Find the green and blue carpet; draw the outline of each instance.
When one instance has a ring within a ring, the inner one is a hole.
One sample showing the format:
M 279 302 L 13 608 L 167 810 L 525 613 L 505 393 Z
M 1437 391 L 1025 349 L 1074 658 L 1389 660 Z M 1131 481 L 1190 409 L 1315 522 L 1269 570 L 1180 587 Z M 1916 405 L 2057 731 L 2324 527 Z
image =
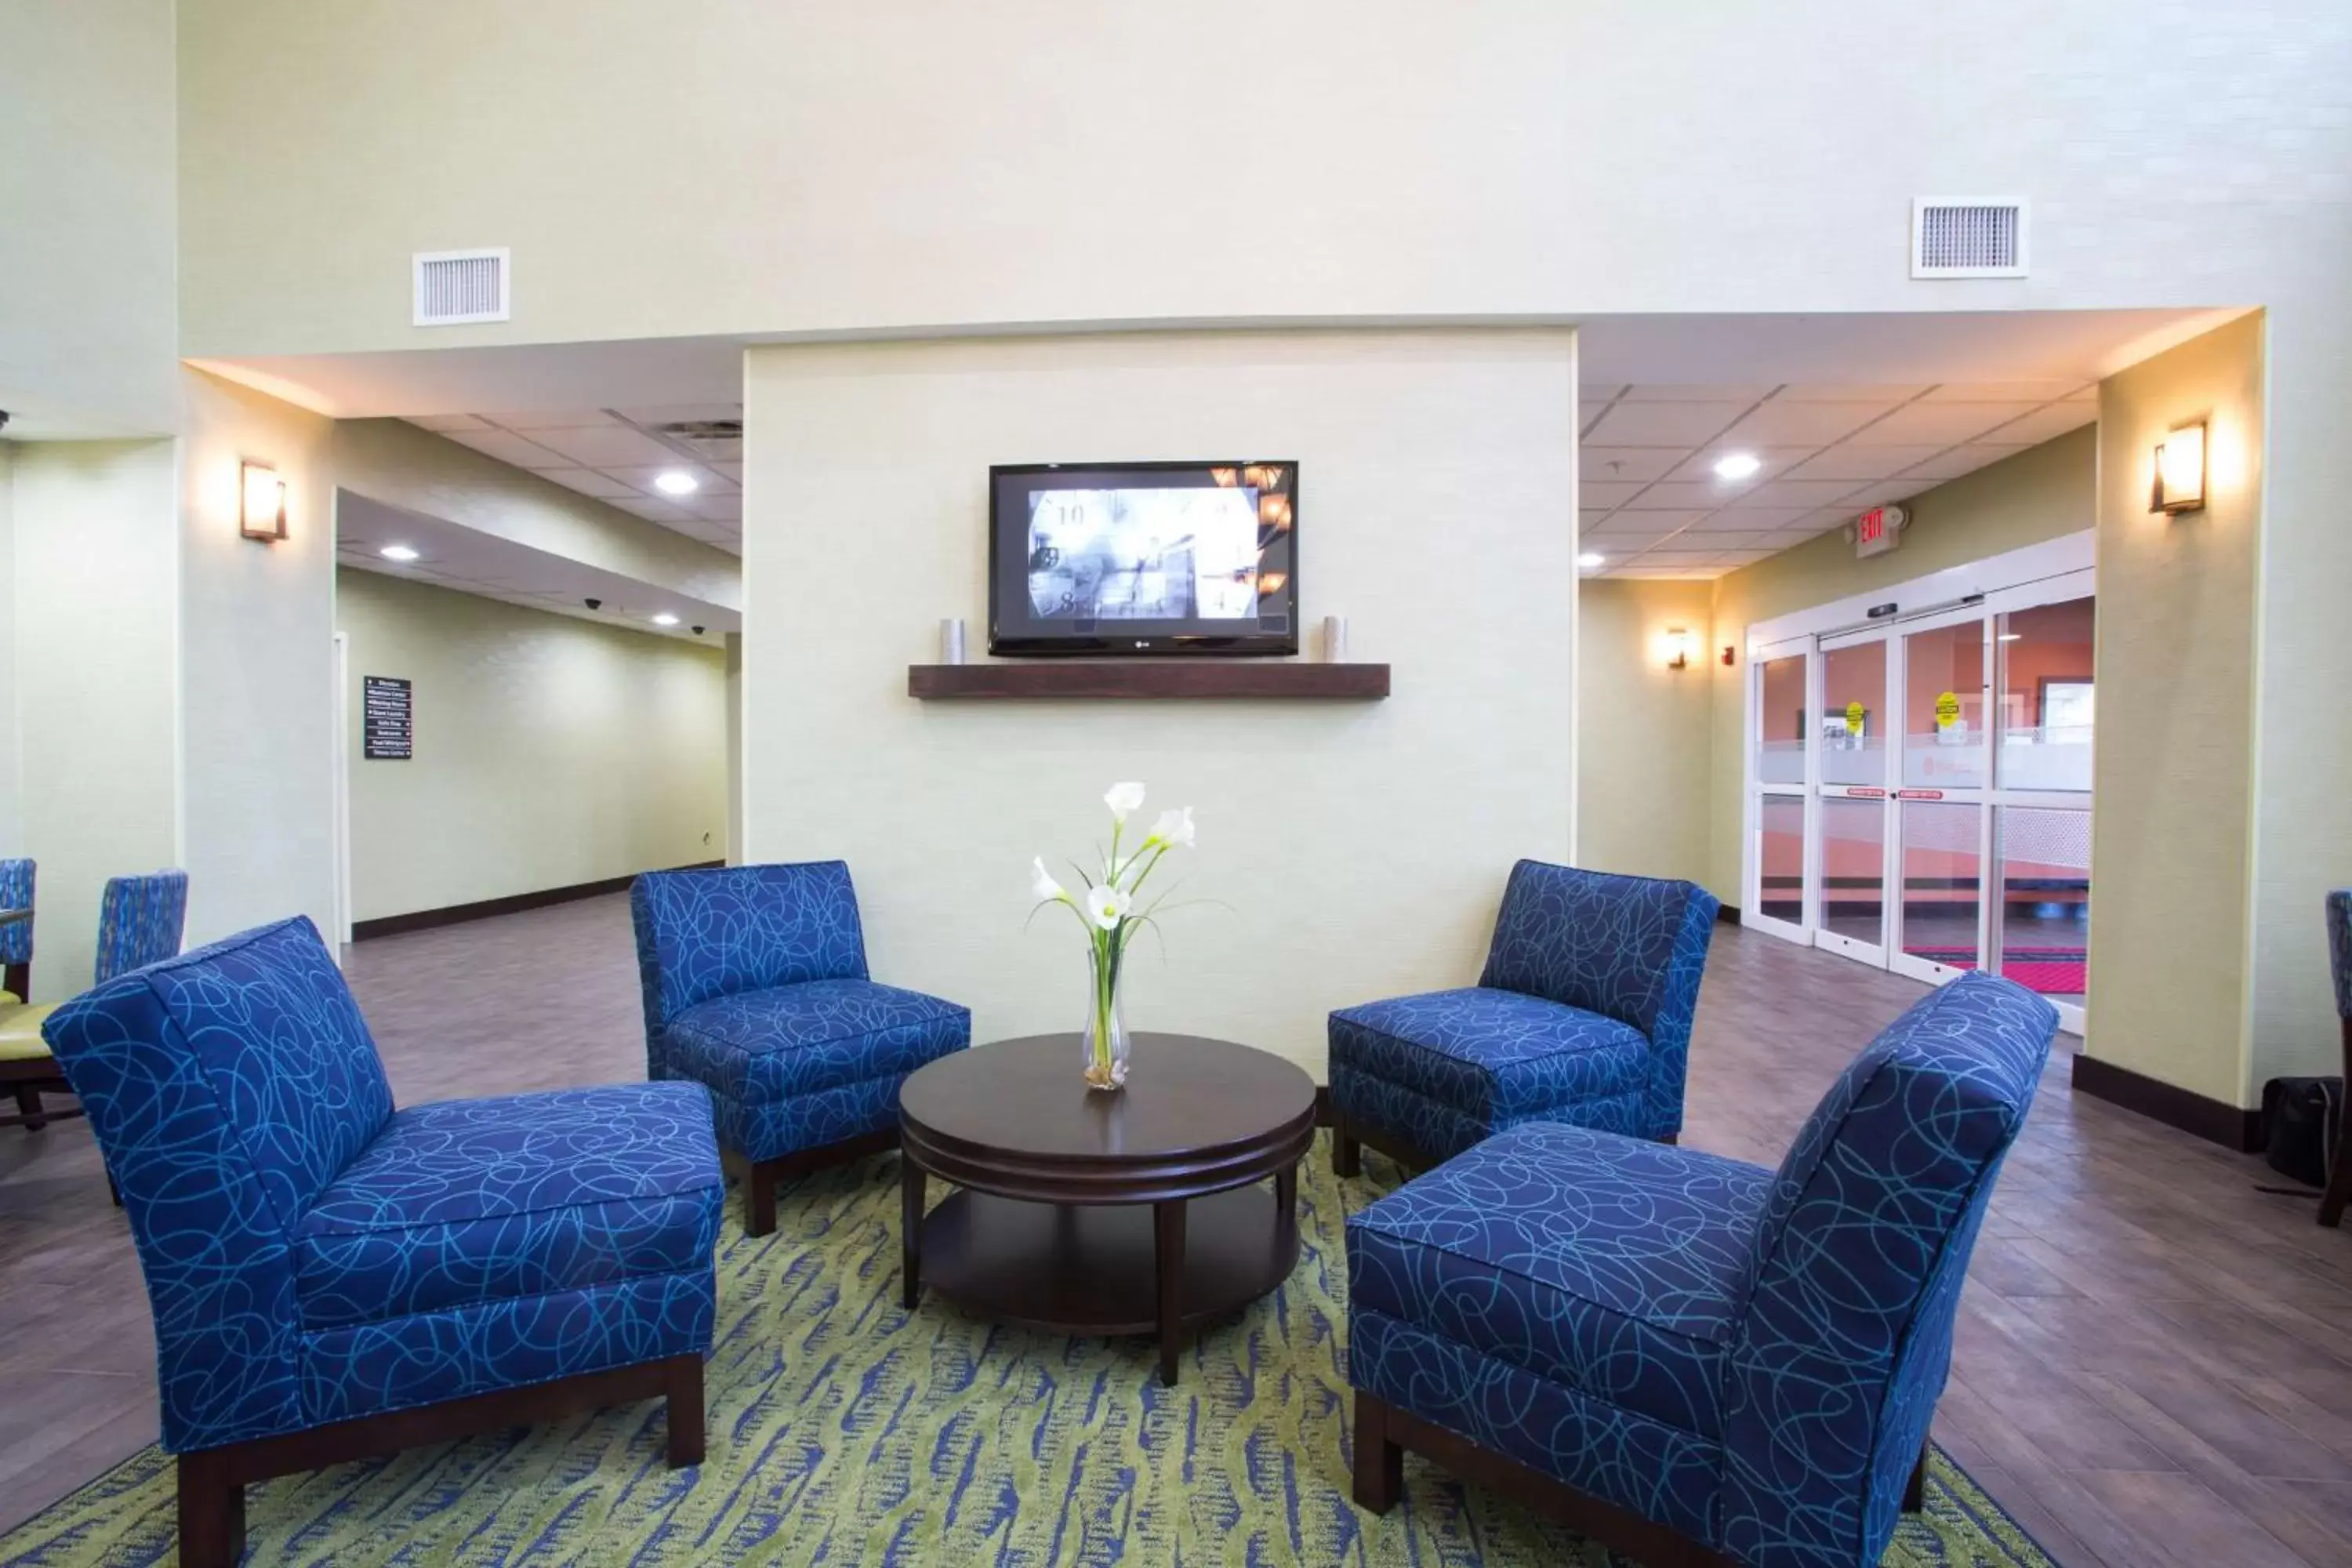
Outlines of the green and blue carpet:
M 664 1419 L 657 1403 L 268 1482 L 248 1491 L 250 1563 L 484 1564 L 1171 1565 L 1411 1564 L 1425 1568 L 1604 1568 L 1607 1552 L 1417 1459 L 1408 1459 L 1405 1505 L 1380 1519 L 1349 1503 L 1342 1218 L 1387 1182 L 1339 1184 L 1321 1140 L 1301 1173 L 1303 1260 L 1281 1291 L 1201 1337 L 1173 1390 L 1158 1384 L 1148 1342 L 1066 1340 L 978 1322 L 933 1300 L 910 1317 L 898 1307 L 898 1190 L 891 1157 L 811 1179 L 780 1196 L 776 1233 L 752 1241 L 731 1221 L 721 1240 L 718 1342 L 708 1372 L 708 1462 L 676 1473 L 663 1464 Z M 27 1568 L 100 1568 L 170 1562 L 175 1531 L 172 1460 L 150 1447 L 0 1539 L 0 1564 Z M 2025 1532 L 1940 1453 L 1931 1464 L 1926 1514 L 1904 1518 L 1885 1568 L 2054 1568 Z

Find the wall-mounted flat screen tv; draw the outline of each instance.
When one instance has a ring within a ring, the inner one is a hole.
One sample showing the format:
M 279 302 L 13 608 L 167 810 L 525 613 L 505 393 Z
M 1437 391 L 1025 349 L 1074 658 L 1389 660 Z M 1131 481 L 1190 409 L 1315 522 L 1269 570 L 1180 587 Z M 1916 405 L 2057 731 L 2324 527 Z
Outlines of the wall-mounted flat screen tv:
M 996 654 L 1041 656 L 1290 655 L 1298 652 L 1297 542 L 1298 477 L 1295 461 L 1245 461 L 1003 465 L 991 468 L 990 651 Z

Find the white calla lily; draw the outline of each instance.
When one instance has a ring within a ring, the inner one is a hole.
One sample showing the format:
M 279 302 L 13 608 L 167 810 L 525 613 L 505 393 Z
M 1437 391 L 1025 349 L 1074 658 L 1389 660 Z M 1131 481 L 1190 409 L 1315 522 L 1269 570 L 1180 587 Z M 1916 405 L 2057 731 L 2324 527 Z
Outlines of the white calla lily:
M 1129 894 L 1113 886 L 1102 885 L 1089 889 L 1083 900 L 1084 911 L 1094 925 L 1106 931 L 1115 931 L 1129 912 L 1131 901 Z
M 1116 784 L 1106 793 L 1104 799 L 1117 823 L 1123 825 L 1133 812 L 1140 808 L 1145 798 L 1146 786 L 1140 782 L 1124 782 Z
M 1042 857 L 1033 858 L 1033 895 L 1041 901 L 1073 902 L 1067 891 L 1044 867 Z
M 1192 818 L 1192 808 L 1188 805 L 1179 810 L 1172 809 L 1163 812 L 1154 826 L 1146 840 L 1147 847 L 1190 847 L 1195 843 L 1196 830 Z

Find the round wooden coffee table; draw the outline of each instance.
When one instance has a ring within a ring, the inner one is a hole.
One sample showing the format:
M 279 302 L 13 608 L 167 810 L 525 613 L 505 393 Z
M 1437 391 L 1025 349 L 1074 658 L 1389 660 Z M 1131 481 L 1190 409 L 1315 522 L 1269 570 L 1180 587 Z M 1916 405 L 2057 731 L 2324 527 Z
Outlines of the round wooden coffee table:
M 1024 1037 L 950 1054 L 919 1068 L 901 1088 L 904 1303 L 911 1311 L 924 1282 L 973 1314 L 1050 1331 L 1083 1335 L 1159 1334 L 1160 1378 L 1172 1385 L 1187 1333 L 1275 1289 L 1297 1262 L 1297 1167 L 1314 1138 L 1315 1089 L 1305 1071 L 1276 1056 L 1227 1041 L 1171 1034 L 1137 1033 L 1126 1087 L 1110 1094 L 1089 1090 L 1081 1078 L 1082 1049 L 1076 1034 Z M 925 1216 L 925 1177 L 934 1174 L 961 1188 Z M 1272 1175 L 1272 1194 L 1255 1184 Z

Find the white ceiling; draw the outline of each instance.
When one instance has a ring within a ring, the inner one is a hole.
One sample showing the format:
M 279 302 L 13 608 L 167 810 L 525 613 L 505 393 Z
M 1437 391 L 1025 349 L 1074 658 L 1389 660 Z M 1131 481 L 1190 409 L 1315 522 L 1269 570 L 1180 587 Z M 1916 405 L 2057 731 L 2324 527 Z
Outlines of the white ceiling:
M 689 641 L 718 642 L 725 633 L 740 630 L 738 612 L 444 520 L 388 505 L 341 489 L 336 497 L 337 552 L 339 564 L 425 583 L 532 608 Z M 379 553 L 388 544 L 404 545 L 420 552 L 415 563 L 394 563 Z M 677 616 L 675 627 L 657 626 L 651 617 L 663 613 Z M 601 607 L 591 611 L 583 600 L 598 598 Z
M 2096 381 L 2072 379 L 1897 384 L 1586 384 L 1580 389 L 1580 549 L 1604 557 L 1590 575 L 1711 579 L 1849 522 L 1863 510 L 1910 496 L 2092 422 L 2096 415 Z M 1717 477 L 1715 462 L 1732 452 L 1752 454 L 1761 464 L 1755 475 L 1735 481 Z
M 411 416 L 409 422 L 656 523 L 740 556 L 741 552 L 741 438 L 680 436 L 663 427 L 689 422 L 741 421 L 740 403 L 711 403 L 641 407 Z M 693 477 L 698 487 L 690 495 L 675 498 L 656 488 L 656 475 L 681 471 Z

